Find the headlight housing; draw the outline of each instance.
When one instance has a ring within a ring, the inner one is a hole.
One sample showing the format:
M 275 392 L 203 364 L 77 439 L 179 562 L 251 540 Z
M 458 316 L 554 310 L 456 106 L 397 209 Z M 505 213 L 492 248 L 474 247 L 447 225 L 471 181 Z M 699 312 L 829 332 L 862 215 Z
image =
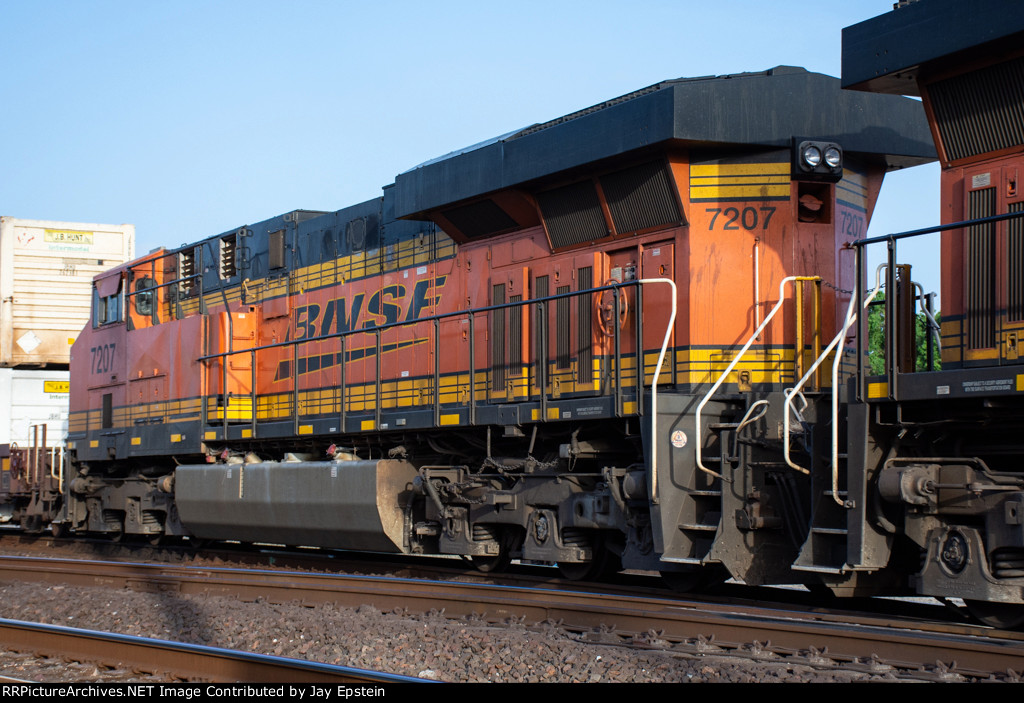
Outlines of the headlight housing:
M 809 140 L 794 140 L 792 174 L 793 180 L 804 180 L 834 182 L 841 180 L 843 172 L 843 153 L 841 147 L 838 143 Z

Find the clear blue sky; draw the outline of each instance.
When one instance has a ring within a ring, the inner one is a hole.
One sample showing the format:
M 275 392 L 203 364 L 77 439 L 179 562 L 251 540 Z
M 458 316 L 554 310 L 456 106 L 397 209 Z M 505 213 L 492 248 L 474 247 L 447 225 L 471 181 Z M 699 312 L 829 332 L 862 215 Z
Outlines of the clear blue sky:
M 824 1 L 609 1 L 427 2 L 265 1 L 0 0 L 3 57 L 0 61 L 0 214 L 22 218 L 136 224 L 138 254 L 162 245 L 175 246 L 298 208 L 333 210 L 377 196 L 398 173 L 450 151 L 537 122 L 541 122 L 665 79 L 763 70 L 783 63 L 839 76 L 842 28 L 892 10 L 892 0 Z M 888 176 L 869 235 L 937 225 L 939 170 L 935 164 Z M 937 289 L 937 255 L 931 246 L 930 274 L 918 273 L 929 288 Z

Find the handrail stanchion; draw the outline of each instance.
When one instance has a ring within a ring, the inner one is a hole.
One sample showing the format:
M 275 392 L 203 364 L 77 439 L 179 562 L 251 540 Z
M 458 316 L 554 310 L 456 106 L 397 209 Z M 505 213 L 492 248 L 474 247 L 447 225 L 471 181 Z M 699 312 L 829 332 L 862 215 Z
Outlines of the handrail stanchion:
M 476 375 L 475 358 L 475 317 L 473 311 L 468 311 L 469 331 L 469 400 L 470 404 L 469 411 L 469 424 L 473 426 L 476 422 L 476 406 L 475 379 Z
M 620 312 L 620 306 L 618 293 L 620 289 L 613 289 L 613 320 L 615 321 L 612 326 L 613 336 L 614 374 L 608 374 L 614 386 L 615 417 L 623 417 L 622 398 L 621 375 L 621 341 L 620 328 L 618 324 Z
M 440 360 L 440 322 L 437 318 L 433 320 L 434 344 L 433 387 L 434 409 L 434 426 L 439 428 L 440 424 L 441 403 L 440 396 L 440 374 L 439 370 Z
M 542 356 L 538 359 L 539 373 L 540 411 L 540 420 L 543 421 L 547 419 L 548 400 L 547 395 L 548 369 L 548 358 L 549 354 L 548 343 L 548 327 L 549 321 L 546 302 L 539 302 L 540 319 L 538 324 L 539 340 L 539 347 Z
M 812 376 L 819 378 L 819 368 L 829 354 L 839 345 L 858 317 L 856 307 L 862 296 L 852 295 L 849 303 L 844 324 L 840 331 L 817 357 L 815 361 L 795 385 L 786 394 L 783 413 L 784 417 L 784 461 L 790 467 L 804 474 L 809 474 L 808 470 L 796 464 L 791 458 L 791 435 L 790 431 L 793 399 L 799 395 L 803 387 Z M 838 395 L 837 382 L 838 364 L 843 352 L 839 350 L 836 354 L 833 366 L 832 395 L 833 401 L 833 447 L 837 446 L 837 437 L 838 425 L 837 421 L 838 409 L 837 401 Z M 885 265 L 879 266 L 876 272 L 876 287 L 863 305 L 868 306 L 881 289 L 881 272 Z
M 345 394 L 346 390 L 346 368 L 347 364 L 346 353 L 346 336 L 340 336 L 339 355 L 339 390 L 340 424 L 340 431 L 344 434 L 347 430 L 346 426 L 347 418 L 347 399 Z
M 374 429 L 379 431 L 381 422 L 382 410 L 382 381 L 381 377 L 382 363 L 382 330 L 378 328 L 375 335 L 376 349 L 375 359 L 376 367 L 375 396 L 375 408 Z
M 642 286 L 638 284 L 635 288 L 636 292 L 636 308 L 637 312 L 635 316 L 636 328 L 636 360 L 635 364 L 636 368 L 635 389 L 637 401 L 637 408 L 638 414 L 643 414 L 643 393 L 645 373 L 643 338 L 643 315 Z
M 292 346 L 293 354 L 292 364 L 293 386 L 293 433 L 298 436 L 299 424 L 299 348 L 299 344 L 297 340 Z M 224 357 L 223 362 L 226 366 L 227 357 Z
M 664 283 L 669 285 L 671 290 L 671 309 L 669 319 L 652 380 L 651 394 L 652 398 L 651 427 L 651 469 L 650 473 L 651 489 L 650 493 L 652 503 L 659 503 L 657 475 L 657 448 L 658 444 L 657 433 L 657 389 L 661 368 L 667 352 L 667 348 L 673 331 L 677 313 L 677 286 L 673 280 L 665 278 L 655 278 L 651 279 L 639 279 L 637 291 L 641 289 L 643 284 L 656 283 Z M 636 316 L 638 320 L 642 318 L 642 310 L 638 308 Z M 642 406 L 642 394 L 638 399 L 638 406 Z M 638 360 L 642 352 L 642 347 L 638 347 Z
M 256 352 L 254 348 L 250 351 L 251 373 L 250 413 L 250 422 L 252 435 L 253 439 L 257 437 L 257 395 L 256 391 L 257 387 L 256 372 L 257 367 L 256 362 Z

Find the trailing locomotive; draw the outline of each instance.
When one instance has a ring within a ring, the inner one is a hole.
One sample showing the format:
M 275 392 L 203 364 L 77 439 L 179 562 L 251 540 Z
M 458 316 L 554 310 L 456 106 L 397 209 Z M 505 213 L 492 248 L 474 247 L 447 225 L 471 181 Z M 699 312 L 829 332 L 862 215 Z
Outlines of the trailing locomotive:
M 1018 626 L 1024 622 L 1024 532 L 1020 509 L 1024 495 L 1024 360 L 1019 348 L 1024 336 L 1024 194 L 1018 184 L 1024 168 L 1024 9 L 996 1 L 965 4 L 944 0 L 898 6 L 893 12 L 844 30 L 843 87 L 877 92 L 919 95 L 926 109 L 942 167 L 942 272 L 942 372 L 916 374 L 906 352 L 912 345 L 911 323 L 903 309 L 910 305 L 909 291 L 899 283 L 897 248 L 904 237 L 887 237 L 889 290 L 903 289 L 905 296 L 887 296 L 886 375 L 873 378 L 861 373 L 851 391 L 849 462 L 863 467 L 862 483 L 872 488 L 880 500 L 873 506 L 849 510 L 860 524 L 865 553 L 873 554 L 862 568 L 879 569 L 903 558 L 912 590 L 925 594 L 962 597 L 976 616 L 994 625 Z
M 678 588 L 732 576 L 748 584 L 799 583 L 824 586 L 841 595 L 917 593 L 968 598 L 978 615 L 1010 625 L 1021 605 L 1022 387 L 1017 356 L 976 345 L 1012 338 L 1022 315 L 984 282 L 1015 274 L 1005 293 L 1014 301 L 1024 265 L 990 236 L 971 234 L 966 275 L 945 256 L 943 303 L 966 296 L 943 316 L 943 372 L 916 373 L 906 359 L 915 295 L 909 269 L 892 260 L 876 275 L 863 272 L 864 235 L 886 171 L 935 160 L 933 141 L 922 103 L 900 96 L 840 90 L 839 80 L 780 66 L 767 72 L 666 82 L 426 163 L 398 176 L 377 199 L 331 213 L 296 211 L 175 249 L 157 251 L 96 277 L 92 321 L 72 348 L 68 491 L 52 518 L 55 529 L 154 538 L 177 536 L 470 557 L 482 569 L 500 569 L 512 559 L 556 564 L 571 579 L 620 568 L 660 571 Z M 886 281 L 886 376 L 868 376 L 858 316 Z M 967 158 L 1000 184 L 1021 157 L 1020 141 L 1001 150 L 996 173 L 976 150 Z M 845 82 L 869 88 L 886 73 L 853 44 L 849 61 L 869 77 Z M 939 141 L 948 179 L 984 183 Z M 897 24 L 923 10 L 914 5 L 874 21 Z M 944 236 L 944 255 L 962 240 L 959 229 Z M 1003 21 L 1009 46 L 1023 28 Z M 1001 236 L 1012 246 L 1021 238 L 1013 224 Z M 980 302 L 989 301 L 983 322 L 972 321 Z M 956 11 L 932 0 L 942 18 Z M 928 114 L 940 112 L 924 90 Z

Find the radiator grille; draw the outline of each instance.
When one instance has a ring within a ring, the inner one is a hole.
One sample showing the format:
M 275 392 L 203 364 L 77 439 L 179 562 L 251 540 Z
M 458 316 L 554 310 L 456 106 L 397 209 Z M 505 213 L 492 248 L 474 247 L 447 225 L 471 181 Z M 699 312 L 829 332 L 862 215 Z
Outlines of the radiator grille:
M 509 363 L 515 375 L 521 375 L 521 369 L 523 362 L 522 354 L 523 348 L 523 306 L 517 306 L 509 309 L 508 313 L 509 319 Z M 522 295 L 514 295 L 509 297 L 509 303 L 518 303 L 522 301 Z
M 969 348 L 975 349 L 990 348 L 995 345 L 994 322 L 995 292 L 995 223 L 987 223 L 968 227 L 968 251 L 966 293 L 967 336 Z M 995 187 L 968 192 L 969 219 L 975 219 L 995 215 L 996 195 Z
M 602 176 L 600 180 L 616 230 L 619 234 L 665 225 L 678 224 L 682 221 L 667 165 L 659 160 Z
M 588 180 L 540 193 L 537 198 L 553 248 L 559 248 L 588 242 L 603 238 L 609 235 L 598 195 L 593 182 Z
M 570 297 L 556 299 L 556 369 L 567 369 L 571 367 L 570 356 Z M 556 288 L 556 295 L 568 294 L 571 290 L 569 286 L 561 286 Z
M 504 389 L 506 381 L 505 350 L 506 326 L 506 309 L 490 311 L 491 336 L 492 384 L 492 391 L 500 391 Z M 498 305 L 505 303 L 505 284 L 498 284 L 493 286 L 493 292 L 492 305 Z
M 550 309 L 548 307 L 546 316 L 536 315 L 535 332 L 537 368 L 537 376 L 538 382 L 541 378 L 542 368 L 546 367 L 548 358 L 547 353 L 547 349 L 544 343 L 547 337 L 545 333 L 549 329 Z M 538 298 L 544 298 L 550 295 L 549 276 L 537 276 L 535 283 L 535 296 Z
M 1008 220 L 1007 227 L 1008 253 L 1008 318 L 1013 321 L 1024 320 L 1024 217 Z M 1009 204 L 1008 212 L 1013 213 L 1024 212 L 1024 202 Z
M 953 161 L 1024 144 L 1024 56 L 1007 62 L 943 80 L 928 86 L 928 92 L 943 146 L 949 159 Z
M 578 348 L 577 359 L 579 372 L 578 379 L 581 383 L 587 383 L 591 381 L 593 356 L 592 343 L 592 323 L 593 307 L 591 295 L 581 295 L 576 298 L 578 307 L 577 330 L 578 334 L 577 339 Z M 593 287 L 593 274 L 592 267 L 583 267 L 578 269 L 577 276 L 577 290 L 583 291 Z

